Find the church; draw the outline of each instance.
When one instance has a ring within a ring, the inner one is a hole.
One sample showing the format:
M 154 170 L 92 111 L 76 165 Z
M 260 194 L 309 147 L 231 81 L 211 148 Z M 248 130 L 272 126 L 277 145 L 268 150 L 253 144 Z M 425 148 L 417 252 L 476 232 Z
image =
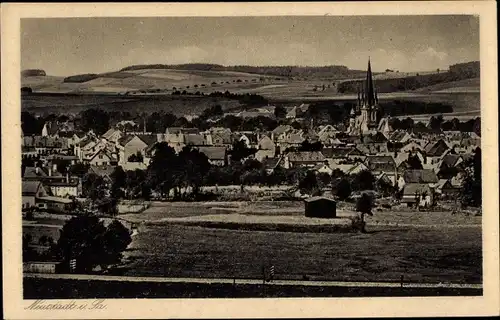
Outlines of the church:
M 356 106 L 351 109 L 348 129 L 347 133 L 351 135 L 368 135 L 380 132 L 388 134 L 390 130 L 388 118 L 381 119 L 381 114 L 379 106 L 377 93 L 375 90 L 374 86 L 370 60 L 368 60 L 368 66 L 366 79 L 360 89 L 358 86 L 358 94 Z

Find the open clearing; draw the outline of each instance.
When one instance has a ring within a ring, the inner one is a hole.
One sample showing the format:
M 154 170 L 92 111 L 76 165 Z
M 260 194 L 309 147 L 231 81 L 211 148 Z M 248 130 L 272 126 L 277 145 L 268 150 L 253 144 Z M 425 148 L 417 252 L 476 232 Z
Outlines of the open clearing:
M 401 275 L 413 282 L 437 282 L 480 283 L 482 274 L 481 217 L 447 212 L 417 212 L 375 211 L 374 216 L 367 218 L 369 234 L 345 233 L 255 231 L 219 227 L 209 221 L 227 222 L 249 219 L 253 222 L 263 220 L 268 224 L 276 226 L 276 219 L 292 223 L 303 223 L 303 203 L 288 202 L 178 203 L 155 203 L 143 213 L 120 215 L 125 220 L 146 222 L 134 238 L 127 255 L 130 261 L 125 267 L 125 275 L 180 277 L 222 277 L 259 278 L 262 265 L 275 265 L 278 279 L 299 279 L 306 275 L 311 279 L 320 280 L 383 281 L 398 281 Z M 194 221 L 196 225 L 182 225 Z M 151 222 L 161 223 L 151 226 Z
M 305 274 L 312 280 L 389 281 L 398 281 L 402 275 L 411 282 L 436 282 L 481 283 L 481 228 L 443 228 L 369 227 L 370 234 L 334 233 L 306 233 L 227 230 L 166 224 L 161 226 L 148 226 L 134 238 L 129 250 L 126 254 L 130 262 L 124 267 L 125 275 L 180 277 L 217 277 L 260 278 L 262 265 L 275 265 L 277 279 L 301 279 Z

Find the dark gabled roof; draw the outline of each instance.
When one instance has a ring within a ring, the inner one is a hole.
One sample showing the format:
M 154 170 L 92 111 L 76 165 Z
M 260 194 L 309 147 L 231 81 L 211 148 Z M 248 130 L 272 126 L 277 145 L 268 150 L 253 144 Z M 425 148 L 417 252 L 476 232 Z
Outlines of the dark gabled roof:
M 43 168 L 38 168 L 38 173 L 36 167 L 26 167 L 23 176 L 23 178 L 34 178 L 38 177 L 40 178 L 47 177 L 48 175 L 44 170 Z
M 406 184 L 407 183 L 437 183 L 439 180 L 436 174 L 433 170 L 427 169 L 424 169 L 420 170 L 406 170 L 403 175 Z
M 389 140 L 395 142 L 400 142 L 408 133 L 407 131 L 401 130 L 396 130 L 398 131 L 394 131 L 390 136 Z
M 42 182 L 34 180 L 36 181 L 22 181 L 22 195 L 29 196 L 34 196 L 38 190 Z
M 196 148 L 207 156 L 209 160 L 225 160 L 226 158 L 226 149 L 225 147 L 213 146 L 201 146 Z
M 442 160 L 441 166 L 454 167 L 456 163 L 461 157 L 460 155 L 454 154 L 448 154 L 444 156 Z
M 430 143 L 425 147 L 426 155 L 429 156 L 434 157 L 434 156 L 438 157 L 443 155 L 449 148 L 447 144 L 441 139 L 440 139 L 434 143 Z

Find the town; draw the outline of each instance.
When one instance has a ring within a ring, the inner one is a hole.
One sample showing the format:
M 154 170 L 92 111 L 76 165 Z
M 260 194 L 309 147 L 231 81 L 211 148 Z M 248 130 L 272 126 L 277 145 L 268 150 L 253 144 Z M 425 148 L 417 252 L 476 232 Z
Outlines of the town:
M 229 230 L 330 233 L 358 232 L 369 233 L 382 226 L 414 226 L 436 224 L 478 224 L 469 217 L 481 217 L 481 154 L 480 117 L 463 122 L 457 119 L 446 120 L 439 114 L 429 117 L 428 122 L 415 122 L 409 117 L 398 118 L 385 115 L 369 60 L 365 78 L 357 83 L 355 99 L 335 110 L 336 120 L 314 109 L 319 107 L 305 102 L 289 107 L 271 104 L 254 97 L 257 105 L 240 112 L 225 112 L 219 104 L 210 107 L 197 116 L 189 119 L 166 113 L 143 114 L 134 118 L 125 114 L 111 116 L 103 109 L 88 109 L 74 116 L 52 115 L 37 117 L 27 112 L 23 112 L 22 167 L 23 254 L 26 273 L 115 273 L 138 258 L 132 252 L 138 237 L 152 236 L 146 230 L 159 223 L 171 234 L 170 228 L 202 227 Z M 70 242 L 87 238 L 95 232 L 104 232 L 102 243 L 88 245 L 96 250 L 89 252 L 71 246 Z M 249 269 L 250 261 L 235 277 L 259 276 L 259 268 Z M 202 276 L 227 276 L 227 272 L 209 265 Z M 184 271 L 184 258 L 177 263 L 181 271 L 166 272 L 168 276 L 192 275 L 191 271 Z M 291 271 L 300 279 L 309 279 L 308 270 Z M 289 277 L 292 275 L 274 275 L 274 262 L 269 260 L 272 270 L 271 278 Z M 139 266 L 137 270 L 126 275 L 145 274 Z M 147 266 L 147 274 L 159 275 Z M 114 231 L 114 240 L 105 240 Z M 269 279 L 269 272 L 263 269 L 263 274 Z

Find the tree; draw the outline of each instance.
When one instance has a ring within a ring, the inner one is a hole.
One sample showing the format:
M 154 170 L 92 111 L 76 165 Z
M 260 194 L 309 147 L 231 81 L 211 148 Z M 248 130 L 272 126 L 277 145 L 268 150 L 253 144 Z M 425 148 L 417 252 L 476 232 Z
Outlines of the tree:
M 373 175 L 370 171 L 366 170 L 363 170 L 354 176 L 352 181 L 351 186 L 353 190 L 372 190 L 374 189 L 374 185 L 375 179 Z
M 276 118 L 280 119 L 285 118 L 286 114 L 286 109 L 282 106 L 276 106 L 274 110 L 274 114 Z
M 348 179 L 341 179 L 339 183 L 337 184 L 336 189 L 337 189 L 336 194 L 339 200 L 344 201 L 348 199 L 351 194 L 352 190 L 351 189 L 351 185 Z
M 99 266 L 105 268 L 113 264 L 120 262 L 121 254 L 131 241 L 130 234 L 120 222 L 115 220 L 106 228 L 103 223 L 98 217 L 91 215 L 76 216 L 67 221 L 60 231 L 60 237 L 55 248 L 58 255 L 67 265 L 71 259 L 76 259 L 76 271 L 82 273 L 90 273 L 94 267 Z
M 437 117 L 432 116 L 430 119 L 429 126 L 430 124 L 430 128 L 435 130 L 440 129 L 442 125 L 444 120 L 442 115 L 438 115 Z
M 88 173 L 83 177 L 82 186 L 83 195 L 88 198 L 94 201 L 98 199 L 104 199 L 107 195 L 107 189 L 104 180 L 101 176 L 92 173 Z
M 482 172 L 481 163 L 481 148 L 476 148 L 473 159 L 472 159 L 465 165 L 467 166 L 465 179 L 464 179 L 461 190 L 461 202 L 463 207 L 471 206 L 478 207 L 482 206 L 482 185 L 481 170 Z
M 175 186 L 175 175 L 178 170 L 181 170 L 179 160 L 174 149 L 165 142 L 161 142 L 155 145 L 154 155 L 153 156 L 147 170 L 147 179 L 151 187 L 155 190 L 160 193 L 162 197 L 168 196 L 170 192 Z
M 231 158 L 231 161 L 240 161 L 256 153 L 258 151 L 254 148 L 248 148 L 244 142 L 242 141 L 235 141 L 231 150 L 230 152 L 229 150 L 229 154 Z
M 88 109 L 80 112 L 80 126 L 83 131 L 87 132 L 91 130 L 96 134 L 101 135 L 105 133 L 109 128 L 109 117 L 108 113 L 101 109 Z
M 179 159 L 181 166 L 182 172 L 180 172 L 179 178 L 183 179 L 185 186 L 192 187 L 194 197 L 197 196 L 200 188 L 205 177 L 208 173 L 210 169 L 210 164 L 206 155 L 198 150 L 187 146 L 180 151 L 179 155 Z
M 361 219 L 361 232 L 365 233 L 366 232 L 365 228 L 365 224 L 364 217 L 367 214 L 371 216 L 373 215 L 371 211 L 372 211 L 373 205 L 373 199 L 369 194 L 365 193 L 363 193 L 356 203 L 356 211 L 361 213 L 360 217 Z
M 317 178 L 314 172 L 310 171 L 308 171 L 303 179 L 301 179 L 298 186 L 302 194 L 303 193 L 310 194 L 310 195 L 314 195 L 319 192 L 319 187 L 318 183 Z

